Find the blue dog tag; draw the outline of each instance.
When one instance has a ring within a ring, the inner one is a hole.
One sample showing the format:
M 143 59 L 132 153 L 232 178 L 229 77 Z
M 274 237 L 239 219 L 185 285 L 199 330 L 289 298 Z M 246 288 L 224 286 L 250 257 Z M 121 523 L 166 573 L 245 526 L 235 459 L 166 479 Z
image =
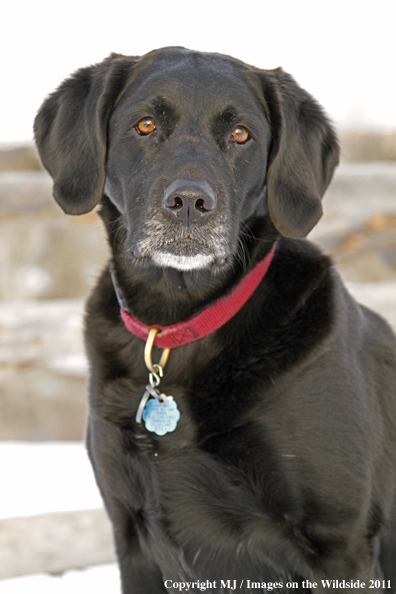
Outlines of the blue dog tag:
M 175 402 L 172 398 L 162 394 L 158 397 L 148 401 L 144 410 L 143 419 L 148 430 L 155 433 L 160 436 L 165 435 L 166 433 L 174 431 L 180 418 L 180 413 Z

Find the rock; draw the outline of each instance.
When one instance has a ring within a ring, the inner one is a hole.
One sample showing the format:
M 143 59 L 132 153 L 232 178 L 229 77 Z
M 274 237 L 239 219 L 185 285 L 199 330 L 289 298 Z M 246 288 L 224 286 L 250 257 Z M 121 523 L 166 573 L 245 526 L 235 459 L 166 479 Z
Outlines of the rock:
M 0 439 L 18 440 L 81 440 L 84 436 L 87 410 L 86 397 L 86 386 L 87 366 L 82 343 L 83 300 L 55 301 L 46 302 L 33 302 L 2 305 L 0 309 Z
M 25 214 L 28 210 L 31 214 L 43 209 L 48 209 L 59 215 L 60 211 L 52 197 L 52 180 L 48 174 L 41 170 L 39 171 L 9 171 L 0 173 L 0 216 Z
M 385 318 L 396 333 L 396 282 L 383 282 L 361 283 L 355 283 L 347 282 L 347 288 L 353 296 L 358 302 L 375 311 Z
M 109 251 L 103 227 L 97 213 L 93 212 L 81 217 L 66 216 L 52 198 L 52 181 L 45 172 L 9 172 L 0 174 L 0 301 L 7 301 L 33 299 L 69 298 L 83 296 L 88 294 L 108 257 Z
M 332 255 L 338 268 L 346 280 L 357 282 L 386 281 L 396 280 L 396 163 L 357 163 L 340 166 L 324 197 L 324 216 L 308 237 L 316 242 L 328 253 Z
M 10 147 L 5 146 L 0 148 L 0 171 L 21 170 L 37 170 L 41 169 L 41 165 L 33 144 L 20 146 Z
M 79 511 L 63 512 L 0 520 L 0 579 L 42 572 L 58 574 L 72 568 L 82 568 L 93 565 L 115 561 L 114 547 L 110 523 L 103 508 Z
M 341 144 L 343 161 L 355 162 L 388 160 L 389 161 L 396 161 L 396 131 L 383 132 L 372 130 L 358 130 L 341 130 L 339 134 Z

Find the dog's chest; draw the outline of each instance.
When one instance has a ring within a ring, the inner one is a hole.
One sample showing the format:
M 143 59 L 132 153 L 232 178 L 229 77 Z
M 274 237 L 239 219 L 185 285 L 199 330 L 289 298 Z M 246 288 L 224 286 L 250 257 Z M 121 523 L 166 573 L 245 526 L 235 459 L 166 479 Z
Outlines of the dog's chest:
M 193 575 L 201 560 L 205 564 L 205 555 L 211 557 L 210 544 L 214 535 L 219 539 L 229 542 L 236 558 L 238 547 L 246 548 L 257 539 L 261 540 L 269 528 L 279 533 L 281 540 L 286 517 L 293 517 L 295 513 L 296 499 L 270 438 L 266 439 L 266 428 L 257 431 L 250 420 L 238 427 L 220 428 L 217 433 L 202 432 L 191 420 L 184 399 L 179 397 L 182 416 L 175 431 L 160 437 L 143 429 L 137 441 L 140 462 L 137 466 L 136 484 L 145 484 L 147 498 L 144 504 L 146 524 L 141 535 L 155 555 L 161 557 L 166 565 L 164 571 L 179 572 L 187 567 L 194 567 Z M 169 552 L 165 559 L 162 554 L 165 549 Z
M 158 495 L 162 510 L 166 516 L 175 517 L 174 506 L 181 505 L 181 499 L 185 499 L 183 506 L 191 510 L 192 517 L 200 506 L 207 507 L 210 500 L 207 495 L 223 489 L 226 500 L 233 492 L 236 499 L 233 505 L 239 506 L 239 501 L 246 501 L 246 497 L 254 499 L 254 507 L 271 508 L 272 493 L 263 491 L 263 484 L 269 481 L 277 489 L 282 484 L 283 494 L 288 491 L 284 476 L 284 470 L 279 463 L 279 451 L 286 449 L 289 438 L 285 427 L 283 445 L 282 434 L 278 432 L 276 446 L 271 429 L 271 413 L 266 419 L 264 401 L 266 396 L 262 378 L 254 380 L 245 373 L 245 390 L 237 381 L 240 371 L 236 370 L 235 376 L 230 370 L 222 379 L 217 373 L 216 381 L 208 371 L 198 380 L 182 386 L 176 384 L 163 387 L 167 394 L 173 396 L 180 412 L 180 418 L 174 430 L 160 436 L 150 430 L 142 423 L 137 429 L 135 442 L 152 476 L 154 490 Z M 218 500 L 217 495 L 212 501 L 215 508 Z M 169 508 L 164 505 L 164 501 L 169 501 Z

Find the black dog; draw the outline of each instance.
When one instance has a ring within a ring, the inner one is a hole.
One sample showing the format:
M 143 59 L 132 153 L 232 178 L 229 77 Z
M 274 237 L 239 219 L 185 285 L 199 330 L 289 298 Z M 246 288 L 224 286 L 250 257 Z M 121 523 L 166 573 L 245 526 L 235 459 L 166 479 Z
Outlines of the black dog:
M 210 592 L 250 592 L 258 588 L 305 591 L 341 590 L 396 591 L 396 350 L 394 338 L 385 321 L 350 298 L 327 257 L 303 238 L 322 216 L 321 199 L 339 159 L 336 137 L 319 105 L 281 69 L 264 71 L 225 56 L 170 48 L 152 52 L 142 58 L 113 55 L 100 64 L 79 70 L 45 101 L 35 121 L 36 142 L 44 165 L 54 178 L 54 196 L 66 213 L 83 215 L 99 203 L 113 254 L 112 262 L 102 275 L 87 307 L 86 341 L 91 367 L 88 449 L 103 498 L 113 525 L 124 594 L 151 594 L 205 588 Z M 146 345 L 146 363 L 153 371 L 149 381 L 143 353 L 148 334 L 157 346 Z

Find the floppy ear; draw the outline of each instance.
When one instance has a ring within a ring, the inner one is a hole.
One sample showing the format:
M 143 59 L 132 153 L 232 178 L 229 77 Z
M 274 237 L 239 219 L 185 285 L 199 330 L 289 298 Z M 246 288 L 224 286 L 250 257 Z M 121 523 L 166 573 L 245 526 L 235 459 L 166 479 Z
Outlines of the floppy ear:
M 272 140 L 267 173 L 267 193 L 269 214 L 275 226 L 282 235 L 293 237 L 305 237 L 318 221 L 322 214 L 321 199 L 332 177 L 333 172 L 339 161 L 339 147 L 335 133 L 321 107 L 307 92 L 300 88 L 291 76 L 279 68 L 272 71 L 261 71 L 257 74 L 261 80 L 267 112 L 271 124 Z
M 105 182 L 106 139 L 108 120 L 120 93 L 124 87 L 131 69 L 138 59 L 113 54 L 100 64 L 79 70 L 61 84 L 59 88 L 45 100 L 35 119 L 34 128 L 35 140 L 42 163 L 54 179 L 53 194 L 55 199 L 66 213 L 77 215 L 89 212 L 101 199 Z

